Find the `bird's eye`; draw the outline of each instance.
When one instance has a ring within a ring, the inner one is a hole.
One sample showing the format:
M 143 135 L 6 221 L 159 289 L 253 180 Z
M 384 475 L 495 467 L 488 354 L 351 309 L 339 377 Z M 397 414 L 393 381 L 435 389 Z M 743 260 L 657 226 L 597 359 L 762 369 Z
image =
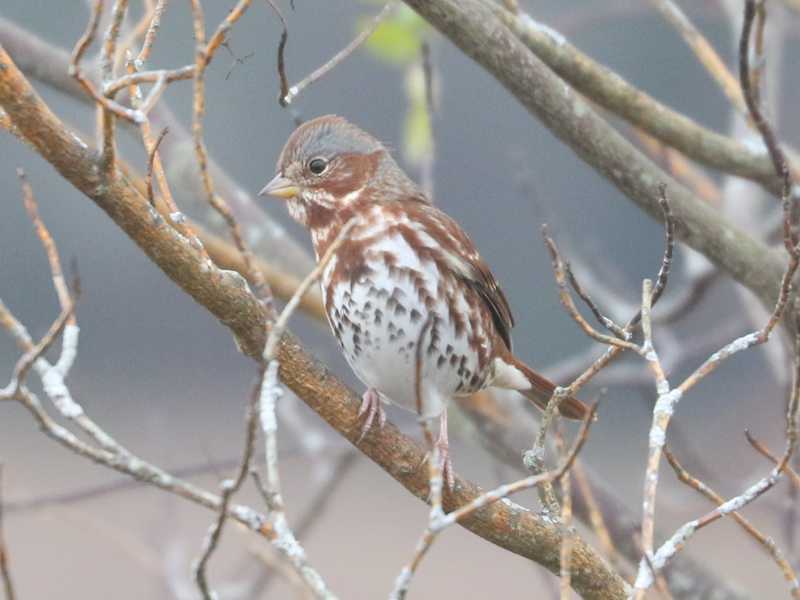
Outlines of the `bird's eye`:
M 319 157 L 310 160 L 308 164 L 308 168 L 310 172 L 316 175 L 320 175 L 327 169 L 328 163 L 326 159 Z

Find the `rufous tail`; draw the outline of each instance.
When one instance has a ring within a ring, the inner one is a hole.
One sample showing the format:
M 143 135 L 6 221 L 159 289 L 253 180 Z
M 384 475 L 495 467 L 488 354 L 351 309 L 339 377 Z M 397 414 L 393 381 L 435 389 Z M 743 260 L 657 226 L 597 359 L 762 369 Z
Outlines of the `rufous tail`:
M 555 389 L 556 385 L 544 376 L 538 374 L 524 363 L 512 355 L 507 355 L 500 360 L 519 371 L 530 384 L 529 389 L 522 389 L 516 385 L 504 385 L 500 383 L 500 387 L 506 387 L 517 390 L 541 409 L 545 409 Z M 567 418 L 578 420 L 585 419 L 590 409 L 586 404 L 571 396 L 566 396 L 561 402 L 559 406 L 560 415 Z

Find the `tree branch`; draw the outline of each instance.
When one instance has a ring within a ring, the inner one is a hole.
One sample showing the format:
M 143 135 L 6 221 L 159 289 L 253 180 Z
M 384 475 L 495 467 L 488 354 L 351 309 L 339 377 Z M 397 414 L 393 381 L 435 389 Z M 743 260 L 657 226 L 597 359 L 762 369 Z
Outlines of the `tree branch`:
M 489 4 L 480 0 L 403 0 L 412 8 L 499 81 L 517 100 L 581 158 L 654 219 L 663 220 L 661 208 L 653 191 L 658 184 L 665 184 L 670 191 L 670 204 L 675 217 L 677 238 L 704 255 L 757 295 L 766 306 L 774 305 L 783 272 L 783 258 L 733 225 L 647 158 L 603 119 L 540 60 L 495 16 Z
M 97 168 L 97 156 L 56 117 L 38 96 L 4 50 L 0 47 L 0 104 L 19 131 L 57 171 L 104 210 L 163 272 L 232 331 L 244 353 L 255 359 L 260 358 L 266 333 L 264 309 L 238 274 L 221 270 L 201 257 L 200 253 L 154 211 L 145 197 L 119 173 L 102 174 Z M 357 397 L 304 350 L 293 336 L 287 333 L 282 339 L 278 351 L 281 381 L 355 446 L 360 430 Z M 559 550 L 563 535 L 561 529 L 514 503 L 493 503 L 461 522 L 466 528 L 505 549 L 540 563 L 555 573 L 559 572 Z M 381 431 L 372 433 L 357 447 L 417 497 L 427 499 L 428 483 L 426 469 L 420 468 L 426 451 L 418 443 L 388 424 Z M 574 538 L 571 560 L 573 586 L 584 598 L 596 600 L 619 599 L 626 597 L 628 587 L 624 580 L 609 568 L 603 559 L 580 538 Z M 445 507 L 449 510 L 465 505 L 480 495 L 479 487 L 457 476 L 454 491 L 446 497 Z
M 513 15 L 498 5 L 493 11 L 537 57 L 584 96 L 694 160 L 706 166 L 758 182 L 775 194 L 779 194 L 781 182 L 776 176 L 768 157 L 764 152 L 758 153 L 735 140 L 706 128 L 679 112 L 672 109 L 630 83 L 610 69 L 596 62 L 565 39 L 549 31 L 526 14 Z

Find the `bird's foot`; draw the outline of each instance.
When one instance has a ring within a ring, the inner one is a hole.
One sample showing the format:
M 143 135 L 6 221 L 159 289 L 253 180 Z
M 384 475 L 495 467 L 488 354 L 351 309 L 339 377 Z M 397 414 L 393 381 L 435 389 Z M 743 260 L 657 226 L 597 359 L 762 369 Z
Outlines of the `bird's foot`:
M 431 460 L 431 457 L 434 452 L 438 455 L 438 468 L 442 478 L 443 482 L 450 491 L 454 490 L 455 480 L 455 476 L 449 450 L 449 443 L 447 431 L 447 419 L 445 410 L 440 417 L 440 427 L 439 436 L 433 444 L 433 450 L 426 455 L 424 462 Z
M 446 436 L 442 442 L 441 436 L 435 443 L 435 447 L 437 451 L 439 459 L 439 465 L 441 472 L 443 481 L 451 492 L 454 488 L 454 472 L 449 450 L 449 445 Z
M 386 415 L 381 402 L 379 394 L 375 388 L 368 388 L 364 393 L 362 397 L 362 402 L 358 412 L 359 417 L 365 416 L 357 443 L 361 442 L 371 428 L 377 415 L 379 429 L 382 429 L 386 421 Z

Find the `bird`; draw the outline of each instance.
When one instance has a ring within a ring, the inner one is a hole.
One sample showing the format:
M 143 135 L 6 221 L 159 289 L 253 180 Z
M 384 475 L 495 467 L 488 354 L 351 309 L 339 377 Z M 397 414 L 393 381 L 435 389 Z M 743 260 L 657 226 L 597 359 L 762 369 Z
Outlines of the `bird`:
M 285 200 L 290 216 L 309 231 L 316 259 L 320 260 L 345 226 L 349 229 L 325 266 L 319 280 L 327 319 L 348 364 L 366 387 L 358 413 L 363 420 L 359 444 L 375 422 L 382 428 L 386 419 L 382 404 L 387 403 L 412 411 L 427 421 L 439 419 L 438 439 L 434 440 L 445 479 L 452 489 L 453 477 L 447 430 L 447 402 L 456 397 L 467 396 L 491 386 L 518 391 L 543 410 L 556 387 L 513 354 L 511 332 L 514 321 L 508 301 L 487 264 L 460 225 L 432 203 L 419 186 L 403 171 L 384 144 L 341 116 L 324 115 L 305 122 L 292 132 L 278 158 L 275 176 L 259 193 Z M 566 418 L 584 419 L 589 407 L 570 395 L 561 401 L 559 413 Z

